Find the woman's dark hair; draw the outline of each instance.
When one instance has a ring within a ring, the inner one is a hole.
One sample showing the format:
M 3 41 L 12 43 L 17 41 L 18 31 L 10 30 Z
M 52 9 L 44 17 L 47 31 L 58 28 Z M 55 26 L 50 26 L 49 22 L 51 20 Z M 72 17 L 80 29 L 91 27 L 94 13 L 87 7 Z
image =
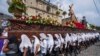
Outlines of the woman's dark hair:
M 0 37 L 2 35 L 3 29 L 0 28 Z
M 54 36 L 53 39 L 56 40 L 58 39 Z
M 18 41 L 16 36 L 14 35 L 13 35 L 7 40 L 9 40 L 9 44 L 16 43 L 16 45 Z
M 69 36 L 71 36 L 71 33 L 69 33 Z

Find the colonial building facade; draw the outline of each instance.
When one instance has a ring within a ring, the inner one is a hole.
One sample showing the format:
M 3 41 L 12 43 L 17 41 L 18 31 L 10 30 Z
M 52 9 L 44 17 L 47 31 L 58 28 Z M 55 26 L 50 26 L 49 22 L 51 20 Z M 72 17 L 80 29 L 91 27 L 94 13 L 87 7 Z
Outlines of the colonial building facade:
M 51 3 L 45 0 L 22 0 L 22 2 L 26 5 L 27 9 L 26 12 L 28 16 L 35 16 L 40 15 L 44 18 L 49 17 L 53 19 L 55 19 L 59 21 L 61 24 L 62 19 L 61 21 L 62 16 L 62 12 L 64 12 L 60 9 L 57 9 L 59 8 L 55 5 L 54 5 Z M 56 13 L 58 10 L 60 12 L 58 16 Z M 10 2 L 11 2 L 11 0 L 7 0 Z
M 62 10 L 59 10 L 57 6 L 50 3 L 44 0 L 23 0 L 23 2 L 27 7 L 26 13 L 30 16 L 32 15 L 36 16 L 37 15 L 41 15 L 43 18 L 50 17 L 53 19 L 57 19 L 61 24 L 61 16 Z M 58 15 L 60 16 L 56 15 L 57 10 L 58 11 L 60 12 L 60 15 Z

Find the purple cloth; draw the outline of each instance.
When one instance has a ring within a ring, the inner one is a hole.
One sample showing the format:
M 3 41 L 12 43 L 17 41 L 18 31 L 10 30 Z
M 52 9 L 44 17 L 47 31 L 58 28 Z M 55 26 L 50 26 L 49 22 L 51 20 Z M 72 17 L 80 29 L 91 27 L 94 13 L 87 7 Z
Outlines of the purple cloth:
M 3 46 L 4 40 L 5 39 L 0 39 L 0 53 L 1 51 Z

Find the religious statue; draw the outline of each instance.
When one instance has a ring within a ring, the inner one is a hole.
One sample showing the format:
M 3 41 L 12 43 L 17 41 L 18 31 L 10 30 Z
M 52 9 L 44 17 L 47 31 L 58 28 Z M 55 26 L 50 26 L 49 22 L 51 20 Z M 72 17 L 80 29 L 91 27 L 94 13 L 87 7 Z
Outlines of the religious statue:
M 73 4 L 69 5 L 70 10 L 69 8 L 69 14 L 71 21 L 73 21 L 77 22 L 77 19 L 74 13 L 73 8 Z

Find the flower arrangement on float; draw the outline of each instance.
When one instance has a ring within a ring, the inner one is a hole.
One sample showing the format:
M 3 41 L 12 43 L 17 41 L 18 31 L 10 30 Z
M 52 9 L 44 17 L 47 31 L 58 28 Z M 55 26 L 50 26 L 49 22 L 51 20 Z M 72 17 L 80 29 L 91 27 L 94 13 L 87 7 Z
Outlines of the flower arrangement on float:
M 70 21 L 68 22 L 66 22 L 66 26 L 74 28 L 84 29 L 85 28 L 84 25 L 83 26 L 80 22 Z
M 49 18 L 48 17 L 44 18 L 36 16 L 31 16 L 27 17 L 26 19 L 23 19 L 27 22 L 26 23 L 31 25 L 32 24 L 36 24 L 49 25 L 60 26 L 61 25 L 58 21 L 57 19 Z
M 67 22 L 66 21 L 66 26 L 74 28 L 76 27 L 74 23 L 71 21 Z

